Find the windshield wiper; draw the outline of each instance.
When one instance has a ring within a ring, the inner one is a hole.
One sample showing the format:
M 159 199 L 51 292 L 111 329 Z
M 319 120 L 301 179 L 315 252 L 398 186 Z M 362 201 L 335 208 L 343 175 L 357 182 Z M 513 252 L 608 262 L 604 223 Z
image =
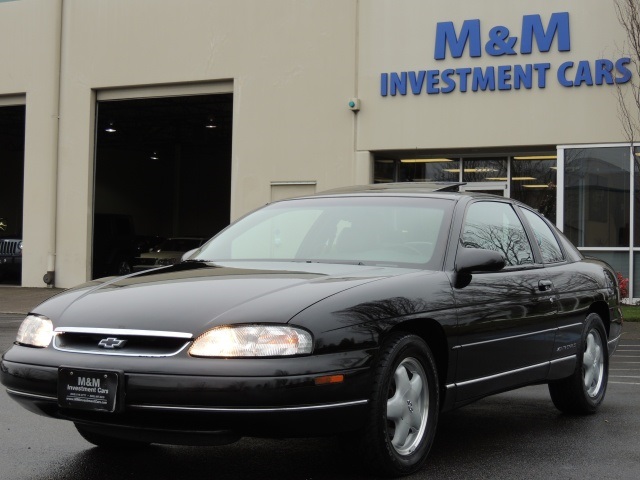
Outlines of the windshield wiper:
M 354 265 L 363 266 L 365 265 L 362 261 L 350 260 L 296 260 L 293 262 L 300 263 L 305 263 L 312 264 L 310 263 L 325 264 L 331 264 Z

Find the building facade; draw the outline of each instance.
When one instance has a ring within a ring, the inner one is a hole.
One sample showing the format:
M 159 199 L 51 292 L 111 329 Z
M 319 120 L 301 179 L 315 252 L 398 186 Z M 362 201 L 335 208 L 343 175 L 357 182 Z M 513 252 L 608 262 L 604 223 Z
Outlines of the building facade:
M 604 258 L 631 283 L 631 297 L 640 297 L 640 194 L 636 164 L 640 152 L 625 132 L 619 117 L 619 96 L 632 107 L 628 86 L 637 76 L 612 2 L 555 0 L 539 3 L 505 0 L 483 2 L 404 0 L 182 0 L 13 0 L 0 3 L 0 124 L 5 125 L 0 156 L 0 214 L 23 239 L 21 285 L 44 286 L 43 274 L 55 271 L 54 286 L 69 287 L 98 275 L 96 260 L 106 259 L 100 240 L 112 247 L 116 242 L 116 219 L 128 216 L 137 237 L 209 236 L 241 215 L 272 200 L 352 184 L 389 181 L 449 180 L 466 182 L 465 189 L 506 195 L 527 202 L 552 219 L 584 253 Z

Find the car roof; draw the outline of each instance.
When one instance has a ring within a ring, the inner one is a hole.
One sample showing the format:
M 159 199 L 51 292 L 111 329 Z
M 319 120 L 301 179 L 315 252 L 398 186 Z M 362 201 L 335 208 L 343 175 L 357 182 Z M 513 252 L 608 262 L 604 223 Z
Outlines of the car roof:
M 463 182 L 406 182 L 402 183 L 382 183 L 363 185 L 358 185 L 342 187 L 324 191 L 318 193 L 318 195 L 349 194 L 372 193 L 423 193 L 442 192 L 446 191 L 451 192 L 459 192 L 459 187 L 466 184 Z
M 459 187 L 466 184 L 466 182 L 406 182 L 404 183 L 384 183 L 348 186 L 323 191 L 312 194 L 278 200 L 270 203 L 279 203 L 293 200 L 329 197 L 348 197 L 383 196 L 430 197 L 447 198 L 451 200 L 458 201 L 464 198 L 471 199 L 484 199 L 503 202 L 530 208 L 526 204 L 511 198 L 482 192 L 466 191 L 459 191 Z

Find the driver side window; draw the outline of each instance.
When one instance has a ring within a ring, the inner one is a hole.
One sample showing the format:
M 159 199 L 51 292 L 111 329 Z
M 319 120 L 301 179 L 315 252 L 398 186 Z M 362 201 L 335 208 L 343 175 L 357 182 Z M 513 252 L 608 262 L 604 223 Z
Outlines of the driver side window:
M 465 248 L 481 248 L 496 251 L 502 254 L 507 266 L 519 266 L 533 263 L 533 253 L 523 226 L 511 205 L 502 202 L 480 201 L 470 205 L 466 213 L 461 240 Z

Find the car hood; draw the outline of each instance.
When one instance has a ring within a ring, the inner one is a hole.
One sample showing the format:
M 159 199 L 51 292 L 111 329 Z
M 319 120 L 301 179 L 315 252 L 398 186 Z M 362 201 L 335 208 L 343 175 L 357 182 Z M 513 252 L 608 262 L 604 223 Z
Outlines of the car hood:
M 416 271 L 402 268 L 348 265 L 283 263 L 207 264 L 195 262 L 158 269 L 118 278 L 102 279 L 62 293 L 38 306 L 33 313 L 45 315 L 53 320 L 55 328 L 64 327 L 130 329 L 183 332 L 197 335 L 216 325 L 242 323 L 284 323 L 308 307 L 337 293 L 386 278 Z

